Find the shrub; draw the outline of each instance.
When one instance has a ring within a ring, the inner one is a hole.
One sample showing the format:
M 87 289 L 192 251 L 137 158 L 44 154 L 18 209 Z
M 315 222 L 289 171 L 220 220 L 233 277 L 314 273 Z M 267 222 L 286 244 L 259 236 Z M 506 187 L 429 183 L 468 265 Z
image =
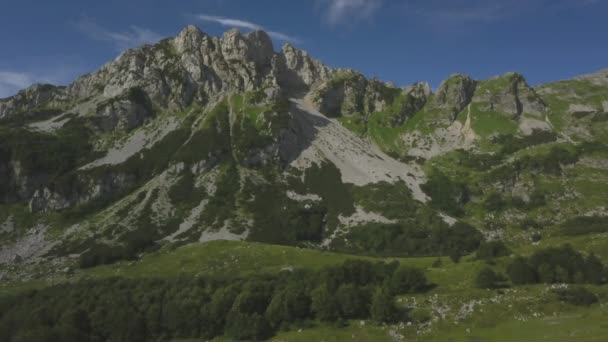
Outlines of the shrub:
M 530 229 L 538 230 L 543 228 L 543 226 L 538 222 L 530 218 L 525 218 L 520 224 L 521 229 L 524 230 L 532 230 Z
M 415 322 L 420 323 L 424 323 L 430 321 L 432 318 L 432 313 L 429 309 L 421 308 L 415 308 L 408 313 L 409 318 Z
M 507 273 L 509 277 L 513 284 L 518 285 L 537 283 L 537 277 L 536 270 L 530 265 L 526 259 L 522 257 L 518 257 L 512 262 L 508 265 L 507 269 Z
M 390 280 L 389 284 L 389 288 L 392 294 L 397 294 L 414 293 L 419 292 L 425 290 L 428 286 L 427 279 L 423 271 L 419 269 L 408 267 L 399 267 L 393 274 Z
M 469 199 L 468 189 L 465 184 L 454 181 L 437 169 L 434 169 L 431 173 L 427 182 L 420 187 L 427 195 L 431 197 L 430 205 L 436 209 L 444 211 L 449 214 L 456 216 L 460 216 L 464 213 L 462 207 Z
M 557 296 L 560 301 L 570 304 L 580 306 L 589 306 L 593 304 L 598 302 L 598 298 L 596 295 L 585 288 L 580 286 L 575 287 L 570 287 L 562 289 L 558 289 L 552 290 Z
M 477 251 L 476 256 L 479 259 L 489 259 L 506 256 L 511 255 L 509 250 L 502 241 L 499 240 L 495 241 L 482 241 Z
M 576 251 L 569 245 L 565 245 L 560 247 L 553 247 L 537 251 L 529 258 L 517 257 L 508 267 L 506 271 L 514 284 L 547 283 L 585 283 L 600 284 L 606 282 L 606 268 L 600 260 L 594 254 L 584 257 L 581 253 Z
M 334 295 L 330 292 L 326 286 L 320 286 L 312 292 L 312 310 L 315 314 L 318 319 L 324 322 L 333 322 L 338 320 L 340 316 L 340 306 Z
M 398 310 L 394 303 L 393 297 L 389 293 L 388 291 L 380 287 L 377 287 L 373 296 L 370 309 L 370 312 L 372 320 L 378 323 L 390 323 L 395 321 L 397 317 Z
M 479 288 L 489 289 L 493 289 L 502 287 L 505 280 L 504 277 L 498 274 L 489 268 L 483 268 L 477 275 L 475 279 L 475 286 Z
M 371 294 L 369 290 L 365 288 L 356 286 L 352 284 L 344 284 L 336 291 L 336 297 L 340 307 L 341 317 L 348 319 L 363 318 L 367 317 L 369 314 L 369 307 L 371 300 Z
M 562 233 L 567 236 L 573 236 L 589 234 L 596 233 L 601 233 L 608 232 L 608 217 L 590 216 L 579 216 L 567 220 L 561 225 L 562 229 Z
M 489 211 L 499 211 L 505 208 L 507 204 L 507 203 L 498 192 L 492 192 L 484 201 L 484 208 Z

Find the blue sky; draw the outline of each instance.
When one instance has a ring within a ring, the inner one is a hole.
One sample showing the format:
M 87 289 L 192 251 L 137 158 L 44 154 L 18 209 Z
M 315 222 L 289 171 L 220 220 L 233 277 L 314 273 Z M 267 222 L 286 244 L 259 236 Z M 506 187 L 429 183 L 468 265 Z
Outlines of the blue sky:
M 209 34 L 218 35 L 232 26 L 239 26 L 243 32 L 260 27 L 272 32 L 277 51 L 286 40 L 305 50 L 331 66 L 355 68 L 367 75 L 404 85 L 419 81 L 428 81 L 435 87 L 450 74 L 460 72 L 481 79 L 511 71 L 521 71 L 532 85 L 608 68 L 608 0 L 291 0 L 287 1 L 269 0 L 106 0 L 102 1 L 84 0 L 2 0 L 0 15 L 0 97 L 8 96 L 34 82 L 68 84 L 79 75 L 92 71 L 114 58 L 124 49 L 175 35 L 187 24 L 194 24 Z

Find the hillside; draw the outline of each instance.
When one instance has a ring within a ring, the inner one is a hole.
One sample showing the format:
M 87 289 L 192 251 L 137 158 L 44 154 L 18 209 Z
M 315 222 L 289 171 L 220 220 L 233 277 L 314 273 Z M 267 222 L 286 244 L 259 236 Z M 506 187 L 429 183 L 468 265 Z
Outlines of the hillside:
M 152 288 L 159 277 L 168 291 L 177 291 L 173 282 L 185 276 L 190 290 L 209 300 L 221 286 L 235 282 L 234 291 L 267 291 L 254 320 L 262 333 L 237 337 L 241 339 L 276 338 L 281 340 L 316 339 L 318 335 L 362 334 L 361 340 L 417 338 L 444 340 L 448 335 L 467 340 L 471 330 L 483 332 L 481 340 L 500 336 L 501 329 L 523 329 L 525 321 L 535 328 L 521 339 L 548 337 L 565 340 L 579 332 L 582 340 L 608 334 L 599 322 L 606 296 L 608 211 L 608 71 L 531 87 L 522 74 L 510 73 L 483 80 L 453 74 L 434 91 L 424 82 L 402 87 L 366 77 L 354 70 L 331 68 L 290 44 L 277 51 L 264 31 L 242 34 L 235 29 L 215 38 L 190 25 L 174 37 L 127 51 L 95 72 L 82 76 L 66 87 L 38 84 L 0 101 L 0 278 L 6 298 L 19 298 L 24 289 L 38 288 L 44 298 L 62 295 L 55 285 L 67 284 L 75 295 L 88 286 L 103 292 L 117 276 L 130 289 L 134 278 Z M 352 259 L 372 261 L 373 281 L 357 283 L 360 298 L 380 298 L 397 270 L 374 263 L 395 261 L 422 271 L 430 286 L 388 291 L 403 314 L 386 326 L 372 324 L 367 314 L 340 315 L 341 329 L 328 324 L 318 312 L 275 325 L 265 313 L 275 292 L 300 278 L 281 274 L 300 269 L 310 275 L 300 295 L 314 301 L 313 290 L 331 273 Z M 560 297 L 561 283 L 581 283 L 597 299 L 586 308 Z M 195 333 L 184 327 L 156 334 L 146 325 L 148 335 L 160 338 L 212 338 L 223 335 L 223 329 Z M 522 255 L 534 278 L 519 282 L 511 270 Z M 547 324 L 577 324 L 591 316 L 584 326 L 546 336 Z M 479 286 L 476 279 L 484 268 L 497 273 L 490 286 Z M 20 300 L 1 307 L 18 317 Z M 14 317 L 0 311 L 0 327 L 8 325 Z M 194 285 L 200 275 L 209 286 Z M 487 308 L 488 316 L 474 310 L 477 306 Z M 48 314 L 51 322 L 63 314 Z M 235 338 L 233 326 L 226 334 Z M 508 301 L 508 315 L 501 311 Z

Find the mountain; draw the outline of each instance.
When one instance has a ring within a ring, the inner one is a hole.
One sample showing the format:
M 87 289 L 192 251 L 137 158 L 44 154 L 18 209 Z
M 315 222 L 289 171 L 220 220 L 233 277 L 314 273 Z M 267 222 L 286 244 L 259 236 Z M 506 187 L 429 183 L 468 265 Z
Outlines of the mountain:
M 190 25 L 174 37 L 127 51 L 95 72 L 80 77 L 67 87 L 38 84 L 0 101 L 0 278 L 15 281 L 48 281 L 72 274 L 73 270 L 142 259 L 214 240 L 238 240 L 378 257 L 450 257 L 456 261 L 475 252 L 488 241 L 501 241 L 524 254 L 544 243 L 573 242 L 607 260 L 604 238 L 608 230 L 608 71 L 531 87 L 520 73 L 510 73 L 482 81 L 458 74 L 448 77 L 435 92 L 425 82 L 402 87 L 366 77 L 355 70 L 331 68 L 289 44 L 275 52 L 271 39 L 263 30 L 244 34 L 232 29 L 219 38 L 210 36 Z

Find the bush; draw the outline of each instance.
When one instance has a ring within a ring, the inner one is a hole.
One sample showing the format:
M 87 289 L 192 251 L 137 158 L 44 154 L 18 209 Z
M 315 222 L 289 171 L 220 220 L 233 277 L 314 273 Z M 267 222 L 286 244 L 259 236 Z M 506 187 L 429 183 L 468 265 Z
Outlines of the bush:
M 507 202 L 502 198 L 500 194 L 496 192 L 492 192 L 485 200 L 483 205 L 486 210 L 491 211 L 499 211 L 503 209 L 507 206 Z
M 276 292 L 273 297 L 266 311 L 266 318 L 273 329 L 276 329 L 284 327 L 289 324 L 303 321 L 311 316 L 311 300 L 303 287 L 294 284 Z
M 430 321 L 432 318 L 432 313 L 429 309 L 421 308 L 415 308 L 408 313 L 409 318 L 415 322 L 420 323 L 424 323 Z
M 576 287 L 571 287 L 563 289 L 558 289 L 552 290 L 557 296 L 560 301 L 570 304 L 580 306 L 589 306 L 598 302 L 598 297 L 593 293 L 583 287 L 578 286 Z
M 359 229 L 352 230 L 344 236 L 348 240 L 348 244 L 341 245 L 336 241 L 333 246 L 337 250 L 341 250 L 356 253 L 365 253 L 382 256 L 454 256 L 459 257 L 475 252 L 484 236 L 474 227 L 461 221 L 450 227 L 438 217 L 436 222 L 433 217 L 432 225 L 428 226 L 423 225 L 415 226 L 398 223 L 392 224 L 370 223 Z
M 529 263 L 526 259 L 522 257 L 518 257 L 512 262 L 508 265 L 507 269 L 507 273 L 512 283 L 516 285 L 532 284 L 537 282 L 537 276 L 536 271 Z
M 469 199 L 469 192 L 465 184 L 454 181 L 437 169 L 434 169 L 430 175 L 427 182 L 420 187 L 431 198 L 430 205 L 434 208 L 444 211 L 449 214 L 456 216 L 462 216 L 464 213 L 462 207 Z
M 504 277 L 498 274 L 489 268 L 483 268 L 477 275 L 475 279 L 475 286 L 479 288 L 488 289 L 493 289 L 503 287 L 503 282 L 505 281 Z
M 317 318 L 323 322 L 334 322 L 338 320 L 340 316 L 340 306 L 334 295 L 330 292 L 326 286 L 320 286 L 312 292 L 312 310 Z
M 517 257 L 507 268 L 507 272 L 511 280 L 515 284 L 546 283 L 583 283 L 600 284 L 606 282 L 606 268 L 600 260 L 593 254 L 585 257 L 579 252 L 575 251 L 570 245 L 565 245 L 561 247 L 553 247 L 537 251 L 529 258 Z
M 530 135 L 522 137 L 517 137 L 510 134 L 501 134 L 494 138 L 491 142 L 503 145 L 502 146 L 500 152 L 501 155 L 507 155 L 532 146 L 553 142 L 557 140 L 557 135 L 552 131 L 534 130 Z
M 531 229 L 535 230 L 539 230 L 543 228 L 543 226 L 538 222 L 532 219 L 528 218 L 525 218 L 520 224 L 521 229 L 524 230 L 531 230 Z
M 572 218 L 566 221 L 561 225 L 562 229 L 562 233 L 567 236 L 575 236 L 596 233 L 603 233 L 608 232 L 608 217 L 590 216 L 581 216 Z
M 400 267 L 395 271 L 390 279 L 389 288 L 392 294 L 399 294 L 414 293 L 419 292 L 425 290 L 428 286 L 427 280 L 425 275 L 423 271 L 419 269 L 407 267 Z
M 477 259 L 489 259 L 506 256 L 511 255 L 509 250 L 502 241 L 498 240 L 496 241 L 485 241 L 481 242 L 476 254 Z
M 371 304 L 370 313 L 372 320 L 378 323 L 391 323 L 395 321 L 397 317 L 398 311 L 397 307 L 395 306 L 393 298 L 388 291 L 380 287 L 377 287 L 373 296 Z
M 347 284 L 341 286 L 336 293 L 336 297 L 340 307 L 341 317 L 348 319 L 358 319 L 367 317 L 369 314 L 369 307 L 371 300 L 371 294 L 368 289 L 356 286 L 352 284 Z

